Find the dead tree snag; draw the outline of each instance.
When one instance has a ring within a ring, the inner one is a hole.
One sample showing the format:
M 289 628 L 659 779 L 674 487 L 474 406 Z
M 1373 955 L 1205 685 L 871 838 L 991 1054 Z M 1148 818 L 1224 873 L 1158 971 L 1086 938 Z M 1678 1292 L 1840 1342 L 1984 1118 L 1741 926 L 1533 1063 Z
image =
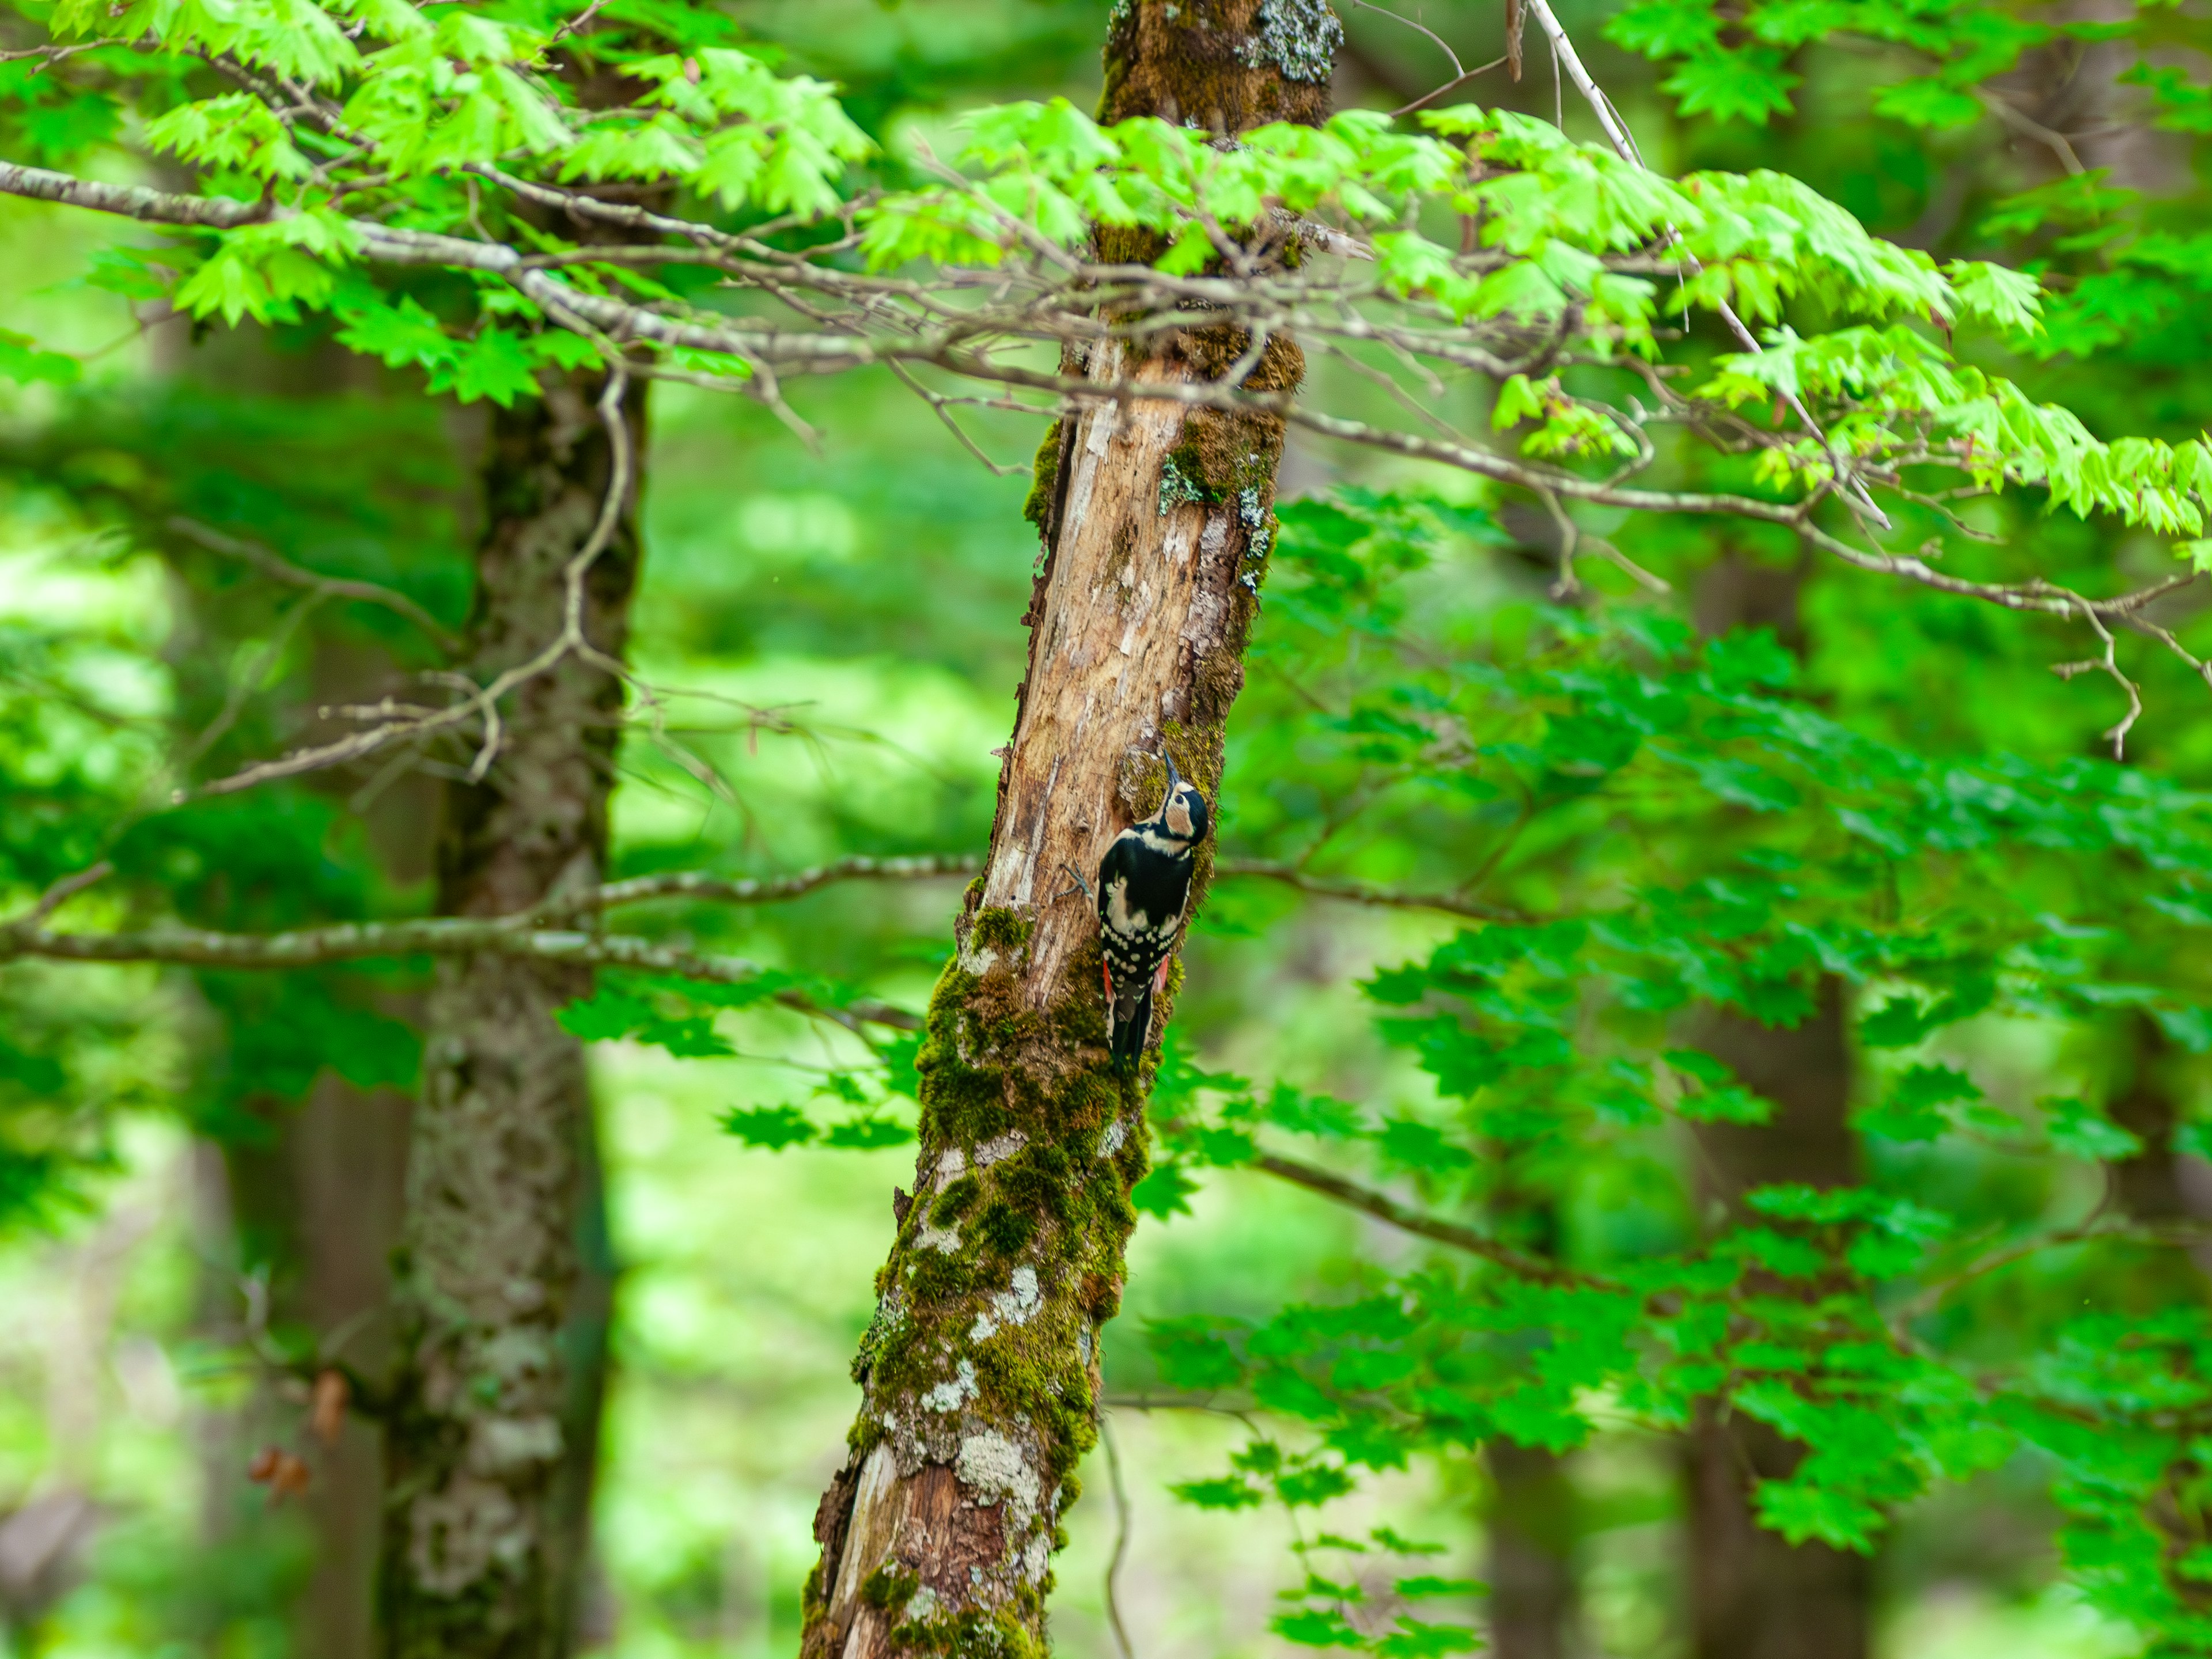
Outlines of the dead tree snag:
M 807 1590 L 805 1659 L 873 1659 L 894 1654 L 1042 1654 L 1051 1562 L 1080 1459 L 1097 1440 L 1099 1332 L 1120 1306 L 1133 1185 L 1147 1166 L 1144 1079 L 1116 1075 L 1108 1055 L 1096 921 L 1068 870 L 1091 872 L 1119 830 L 1159 805 L 1162 749 L 1212 799 L 1218 795 L 1224 731 L 1271 541 L 1281 421 L 1125 398 L 1091 404 L 1058 423 L 1042 447 L 1030 508 L 1048 553 L 1031 600 L 1030 666 L 1002 769 L 989 857 L 955 927 L 959 952 L 933 994 L 922 1054 L 921 1147 L 914 1198 L 899 1197 L 900 1227 L 854 1370 L 866 1389 L 848 1462 L 824 1497 L 816 1525 L 823 1555 Z M 1322 118 L 1338 22 L 1322 0 L 1124 0 L 1110 23 L 1103 114 L 1188 119 L 1224 137 L 1269 120 Z M 1196 328 L 1143 348 L 1109 340 L 1073 368 L 1096 384 L 1218 379 L 1237 371 L 1254 390 L 1295 387 L 1304 367 L 1294 343 Z M 1200 848 L 1192 904 L 1203 896 L 1212 851 Z M 1154 1023 L 1165 1026 L 1176 976 Z

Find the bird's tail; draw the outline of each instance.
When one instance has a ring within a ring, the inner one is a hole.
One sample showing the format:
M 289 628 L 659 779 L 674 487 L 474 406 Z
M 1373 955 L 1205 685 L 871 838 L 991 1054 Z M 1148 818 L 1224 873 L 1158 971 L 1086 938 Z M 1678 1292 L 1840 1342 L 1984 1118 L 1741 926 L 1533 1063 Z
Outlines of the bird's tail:
M 1115 996 L 1109 1009 L 1109 1047 L 1115 1066 L 1132 1071 L 1135 1070 L 1149 1036 L 1152 1011 L 1152 989 L 1148 982 L 1139 985 L 1132 994 Z

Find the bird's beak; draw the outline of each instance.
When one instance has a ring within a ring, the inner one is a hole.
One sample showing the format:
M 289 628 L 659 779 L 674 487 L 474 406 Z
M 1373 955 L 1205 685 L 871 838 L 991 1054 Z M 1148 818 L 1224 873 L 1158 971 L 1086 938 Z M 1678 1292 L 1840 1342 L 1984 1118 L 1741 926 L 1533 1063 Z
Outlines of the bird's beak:
M 1183 782 L 1171 757 L 1164 749 L 1160 754 L 1166 769 L 1166 795 L 1171 797 Z

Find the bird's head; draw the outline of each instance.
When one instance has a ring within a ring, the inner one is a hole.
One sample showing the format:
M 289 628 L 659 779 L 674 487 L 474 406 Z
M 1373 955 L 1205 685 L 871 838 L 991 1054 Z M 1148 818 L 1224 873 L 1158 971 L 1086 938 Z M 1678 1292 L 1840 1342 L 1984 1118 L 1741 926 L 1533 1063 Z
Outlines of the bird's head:
M 1192 846 L 1205 839 L 1209 826 L 1210 810 L 1204 797 L 1194 785 L 1181 777 L 1171 757 L 1162 753 L 1167 771 L 1167 787 L 1162 806 L 1151 820 L 1164 837 Z

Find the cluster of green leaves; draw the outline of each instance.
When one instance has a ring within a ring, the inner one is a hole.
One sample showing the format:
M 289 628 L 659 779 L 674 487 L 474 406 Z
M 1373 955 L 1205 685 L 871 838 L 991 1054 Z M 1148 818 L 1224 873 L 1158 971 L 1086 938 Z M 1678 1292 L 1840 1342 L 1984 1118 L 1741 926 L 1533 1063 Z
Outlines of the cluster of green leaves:
M 0 128 L 39 161 L 70 167 L 129 131 L 138 149 L 190 166 L 206 195 L 272 199 L 272 218 L 225 232 L 181 235 L 150 259 L 123 259 L 94 279 L 137 299 L 161 294 L 195 317 L 291 323 L 314 310 L 335 313 L 344 343 L 393 365 L 421 368 L 433 391 L 506 404 L 535 392 L 535 371 L 597 361 L 600 343 L 548 325 L 538 308 L 495 279 L 392 292 L 358 264 L 362 218 L 417 232 L 496 238 L 546 251 L 560 245 L 500 190 L 466 176 L 471 169 L 503 168 L 560 185 L 650 181 L 738 217 L 781 214 L 803 223 L 839 206 L 843 174 L 874 148 L 822 82 L 775 73 L 768 54 L 739 48 L 731 23 L 713 9 L 643 0 L 594 9 L 598 27 L 574 33 L 562 7 L 538 3 L 443 15 L 389 0 L 329 6 L 272 0 L 239 8 L 62 5 L 38 18 L 52 41 L 73 49 L 49 65 L 30 57 L 0 68 Z M 575 275 L 586 290 L 674 297 L 665 282 L 623 268 Z M 56 355 L 0 342 L 0 372 L 20 380 L 64 374 Z M 246 87 L 211 92 L 214 61 Z
M 818 977 L 769 969 L 732 984 L 642 975 L 604 975 L 592 996 L 569 1004 L 556 1016 L 562 1029 L 587 1042 L 625 1040 L 684 1059 L 733 1058 L 739 1052 L 715 1022 L 724 1011 L 761 1010 L 796 991 L 817 1008 L 836 1009 L 853 1000 L 855 992 Z M 823 1127 L 805 1109 L 791 1103 L 732 1110 L 722 1120 L 727 1131 L 748 1146 L 774 1150 L 816 1142 L 835 1149 L 870 1150 L 912 1141 L 915 1129 L 897 1114 L 914 1108 L 920 1081 L 913 1063 L 921 1046 L 918 1034 L 895 1037 L 875 1048 L 873 1066 L 821 1067 L 811 1098 L 850 1109 L 848 1115 Z
M 141 643 L 125 617 L 103 626 L 63 631 L 15 619 L 0 623 L 0 889 L 8 914 L 27 908 L 41 890 L 93 862 L 99 823 L 127 808 L 130 778 L 100 764 L 107 726 L 120 714 L 110 680 L 117 663 L 134 656 Z M 0 1227 L 9 1227 L 79 1199 L 83 1176 L 109 1164 L 106 1110 L 85 1105 L 111 1093 L 140 1094 L 143 1086 L 101 1062 L 135 1037 L 137 1025 L 111 998 L 77 992 L 38 965 L 0 963 L 0 997 L 9 1015 L 0 1025 Z
M 1374 1653 L 1382 1659 L 1440 1659 L 1443 1655 L 1478 1650 L 1485 1643 L 1474 1629 L 1454 1621 L 1415 1616 L 1415 1609 L 1437 1600 L 1462 1600 L 1487 1589 L 1480 1581 L 1444 1577 L 1433 1571 L 1394 1571 L 1385 1579 L 1369 1565 L 1376 1559 L 1432 1557 L 1444 1553 L 1444 1546 L 1408 1540 L 1389 1527 L 1372 1528 L 1364 1540 L 1326 1532 L 1292 1547 L 1305 1571 L 1304 1582 L 1277 1595 L 1288 1607 L 1270 1621 L 1275 1632 L 1298 1645 Z M 1272 1442 L 1261 1441 L 1248 1448 L 1237 1459 L 1239 1475 L 1264 1480 L 1288 1504 L 1325 1501 L 1319 1494 L 1334 1484 L 1328 1467 L 1284 1452 Z M 1178 1487 L 1179 1493 L 1197 1502 L 1208 1494 L 1208 1482 Z M 1316 1558 L 1329 1559 L 1334 1578 L 1319 1570 Z
M 1468 106 L 1424 113 L 1425 137 L 1372 112 L 1345 112 L 1323 127 L 1267 126 L 1229 146 L 1156 119 L 1101 128 L 1064 100 L 1002 106 L 972 117 L 966 160 L 981 176 L 890 195 L 856 210 L 863 252 L 875 266 L 993 262 L 1081 244 L 1098 224 L 1151 232 L 1160 270 L 1188 276 L 1221 260 L 1227 226 L 1265 225 L 1274 212 L 1332 218 L 1366 236 L 1380 293 L 1469 322 L 1566 322 L 1583 349 L 1659 357 L 1661 321 L 1722 307 L 1774 330 L 1771 349 L 1729 357 L 1692 395 L 1723 409 L 1809 399 L 1834 429 L 1764 444 L 1759 482 L 1814 488 L 1833 477 L 1839 453 L 1884 468 L 1943 460 L 1982 488 L 2033 485 L 2061 504 L 2187 538 L 2183 553 L 2201 559 L 2212 452 L 2195 440 L 2100 440 L 2077 416 L 1953 357 L 1948 331 L 1970 320 L 2006 337 L 2033 337 L 2043 298 L 2033 277 L 1981 259 L 1937 260 L 1877 237 L 1803 181 L 1778 172 L 1701 172 L 1669 180 L 1532 117 Z M 505 240 L 556 258 L 570 248 L 495 185 L 501 168 L 555 182 L 651 183 L 739 216 L 780 212 L 801 223 L 839 207 L 844 170 L 871 148 L 823 83 L 776 76 L 708 14 L 635 2 L 599 10 L 594 29 L 570 33 L 553 9 L 432 18 L 398 3 L 333 11 L 301 3 L 111 19 L 86 7 L 56 11 L 56 40 L 105 40 L 95 29 L 142 26 L 173 63 L 166 80 L 138 74 L 145 143 L 194 166 L 212 193 L 277 191 L 286 208 L 267 222 L 191 237 L 167 256 L 173 301 L 198 316 L 296 320 L 303 308 L 334 310 L 349 346 L 427 372 L 433 389 L 506 402 L 530 393 L 538 372 L 590 362 L 603 347 L 488 273 L 475 272 L 441 296 L 383 294 L 356 269 L 364 216 L 400 229 Z M 1523 447 L 1536 457 L 1638 454 L 1618 416 L 1554 382 L 1504 405 L 1538 418 Z M 674 260 L 657 270 L 580 258 L 567 272 L 584 289 L 681 305 L 707 273 Z M 191 99 L 186 59 L 210 53 L 323 101 L 276 109 L 262 88 Z M 2132 239 L 2130 270 L 2201 271 L 2193 243 L 2160 233 Z M 112 102 L 118 71 L 100 49 L 51 66 Z M 1429 234 L 1429 221 L 1447 214 L 1478 228 L 1471 253 Z M 1784 325 L 1785 308 L 1816 309 L 1830 325 L 1808 337 Z M 742 378 L 744 359 L 718 356 L 688 366 Z M 1670 51 L 1687 38 L 1663 28 L 1635 38 Z M 582 90 L 617 76 L 621 98 Z M 1614 264 L 1671 272 L 1672 286 Z M 1985 69 L 1986 40 L 1960 61 Z
M 2117 103 L 2138 88 L 2142 126 L 2191 141 L 2212 133 L 2212 90 L 2171 60 L 2191 40 L 2191 26 L 2177 9 L 2152 3 L 2112 18 L 2071 19 L 2036 5 L 1878 4 L 1844 0 L 1809 6 L 1786 0 L 1759 0 L 1728 16 L 1703 0 L 1639 0 L 1613 15 L 1606 31 L 1613 40 L 1673 70 L 1662 86 L 1686 115 L 1759 123 L 1794 113 L 1801 76 L 1784 67 L 1792 52 L 1824 38 L 1855 36 L 1881 53 L 1883 75 L 1869 94 L 1873 114 L 1927 136 L 1976 126 L 2003 132 L 2006 112 L 2034 101 L 2039 60 L 2054 66 L 2094 46 L 2131 52 L 2135 61 L 2117 68 L 2106 101 Z M 2039 357 L 2125 349 L 2174 325 L 2203 304 L 2212 254 L 2191 191 L 2121 185 L 2106 168 L 2075 166 L 2044 184 L 2000 192 L 1967 227 L 1982 246 L 2022 247 L 2047 287 L 2040 330 L 2021 330 L 2015 343 Z
M 2191 1054 L 2212 1049 L 2193 948 L 2212 865 L 2202 795 L 2154 775 L 2088 761 L 1940 763 L 1850 728 L 1789 694 L 1796 664 L 1756 633 L 1695 644 L 1662 621 L 1553 612 L 1472 668 L 1407 641 L 1401 589 L 1468 515 L 1399 497 L 1290 512 L 1262 643 L 1307 672 L 1297 733 L 1260 733 L 1273 754 L 1244 780 L 1285 799 L 1280 817 L 1231 791 L 1226 821 L 1267 841 L 1310 824 L 1283 769 L 1292 742 L 1305 780 L 1364 805 L 1316 849 L 1309 867 L 1372 861 L 1411 835 L 1435 846 L 1443 821 L 1468 823 L 1457 845 L 1498 917 L 1366 982 L 1379 1030 L 1431 1079 L 1432 1104 L 1355 1107 L 1274 1080 L 1256 1085 L 1170 1054 L 1157 1097 L 1166 1158 L 1151 1180 L 1157 1213 L 1176 1209 L 1202 1172 L 1304 1139 L 1331 1170 L 1366 1168 L 1378 1184 L 1411 1183 L 1437 1211 L 1493 1216 L 1488 1263 L 1373 1274 L 1364 1299 L 1240 1320 L 1200 1316 L 1156 1324 L 1150 1334 L 1164 1376 L 1193 1394 L 1310 1425 L 1308 1449 L 1247 1455 L 1184 1495 L 1207 1506 L 1316 1502 L 1359 1474 L 1498 1437 L 1562 1451 L 1620 1431 L 1683 1432 L 1703 1401 L 1769 1424 L 1808 1455 L 1757 1493 L 1760 1516 L 1786 1536 L 1865 1549 L 1917 1495 L 2027 1455 L 2049 1480 L 2076 1582 L 2105 1609 L 2179 1642 L 2203 1638 L 2189 1572 L 2203 1392 L 2192 1354 L 2212 1330 L 2200 1304 L 2170 1304 L 2108 1356 L 2115 1321 L 2081 1315 L 2080 1297 L 2024 1311 L 2008 1291 L 2000 1340 L 1960 1305 L 2008 1249 L 2034 1253 L 2035 1214 L 1991 1215 L 1932 1171 L 1966 1150 L 2047 1170 L 2136 1156 L 2143 1146 L 2084 1093 L 1984 1093 L 1958 1036 L 1997 1022 L 2079 1029 L 2132 1008 Z M 1698 1010 L 1728 1006 L 1771 1025 L 1802 1021 L 1822 982 L 1845 985 L 1869 1077 L 1852 1118 L 1879 1175 L 1864 1187 L 1755 1189 L 1729 1226 L 1706 1232 L 1683 1197 L 1680 1122 L 1759 1125 L 1775 1109 L 1697 1043 Z M 1549 1249 L 1516 1241 L 1510 1217 L 1533 1183 L 1571 1217 L 1566 1240 Z M 1299 648 L 1328 630 L 1358 636 L 1364 678 L 1347 696 Z M 2057 1242 L 2095 1284 L 2134 1270 L 2131 1246 Z M 2130 1448 L 2100 1472 L 2095 1446 Z
M 46 420 L 14 428 L 0 445 L 0 485 L 19 547 L 9 580 L 73 597 L 49 622 L 10 621 L 4 643 L 0 904 L 16 913 L 51 884 L 105 860 L 110 866 L 67 925 L 125 927 L 170 922 L 245 933 L 385 916 L 419 903 L 419 890 L 383 869 L 374 832 L 340 799 L 300 784 L 175 805 L 171 794 L 278 748 L 295 732 L 297 678 L 332 658 L 421 663 L 428 643 L 416 622 L 382 605 L 268 583 L 245 557 L 213 552 L 201 537 L 282 544 L 305 580 L 375 583 L 435 617 L 461 613 L 467 569 L 453 545 L 453 465 L 416 407 L 314 406 L 181 386 L 143 398 L 71 385 Z M 120 1114 L 160 1108 L 215 1138 L 265 1142 L 272 1103 L 300 1099 L 325 1071 L 364 1087 L 413 1084 L 420 1042 L 403 1009 L 421 982 L 421 964 L 322 967 L 281 975 L 93 969 L 19 961 L 0 966 L 14 1086 L 0 1088 L 0 1142 L 29 1159 L 2 1177 L 26 1193 L 69 1191 L 74 1164 L 104 1165 L 110 1132 Z M 199 648 L 178 661 L 165 659 L 173 629 L 188 630 Z
M 1100 223 L 1151 233 L 1161 270 L 1189 276 L 1219 260 L 1224 226 L 1262 223 L 1271 211 L 1328 218 L 1368 234 L 1379 287 L 1390 296 L 1437 306 L 1455 319 L 1561 323 L 1570 313 L 1590 349 L 1659 358 L 1658 323 L 1728 305 L 1749 323 L 1771 325 L 1768 349 L 1724 356 L 1691 395 L 1734 410 L 1806 399 L 1830 421 L 1826 442 L 1808 433 L 1761 454 L 1759 482 L 1811 485 L 1832 476 L 1838 451 L 1882 466 L 1952 457 L 1982 489 L 2014 483 L 2046 489 L 2053 503 L 2192 538 L 2204 528 L 2212 452 L 2202 441 L 2099 440 L 2072 411 L 2039 402 L 2010 380 L 1956 360 L 1948 331 L 1969 321 L 2009 339 L 2038 335 L 2044 296 L 2034 276 L 1980 259 L 1948 261 L 1870 235 L 1853 216 L 1787 173 L 1699 172 L 1672 181 L 1528 115 L 1466 106 L 1423 113 L 1435 137 L 1412 136 L 1376 112 L 1341 112 L 1320 130 L 1286 125 L 1260 128 L 1225 148 L 1197 131 L 1143 118 L 1103 129 L 1064 101 L 1006 106 L 973 117 L 964 160 L 981 177 L 892 197 L 862 213 L 865 248 L 878 267 L 921 260 L 994 264 L 1030 252 L 1029 236 L 1073 249 Z M 1495 423 L 1536 421 L 1522 447 L 1533 455 L 1638 454 L 1638 445 L 1600 408 L 1516 376 L 1500 393 Z M 1608 258 L 1652 248 L 1679 270 L 1671 285 L 1607 268 Z M 1480 227 L 1471 255 L 1427 233 L 1422 214 L 1433 207 Z M 1807 337 L 1782 321 L 1790 307 L 1814 309 L 1830 325 Z M 2136 257 L 2185 264 L 2185 247 L 2154 237 Z M 2212 546 L 2192 539 L 2184 554 L 2212 558 Z

